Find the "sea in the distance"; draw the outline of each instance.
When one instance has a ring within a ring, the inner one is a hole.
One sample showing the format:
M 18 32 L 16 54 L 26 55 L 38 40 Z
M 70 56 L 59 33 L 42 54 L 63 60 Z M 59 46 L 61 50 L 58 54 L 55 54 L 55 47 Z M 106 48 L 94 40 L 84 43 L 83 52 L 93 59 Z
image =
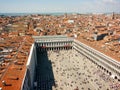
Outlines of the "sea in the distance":
M 56 15 L 54 16 L 64 15 L 65 13 L 0 13 L 0 16 L 21 16 L 32 15 L 36 14 L 45 15 Z M 71 13 L 66 13 L 68 14 L 73 14 Z
M 82 13 L 70 12 L 65 13 L 67 12 L 54 12 L 56 13 L 52 12 L 54 13 L 0 13 L 0 16 L 22 16 L 33 15 L 37 14 L 42 15 L 49 15 L 58 16 L 66 14 L 94 14 L 92 13 L 88 13 L 90 12 L 86 13 Z M 109 13 L 100 13 L 103 14 L 107 14 L 105 15 L 109 14 L 112 14 L 112 12 L 107 12 Z M 116 13 L 119 14 L 120 14 L 120 13 Z

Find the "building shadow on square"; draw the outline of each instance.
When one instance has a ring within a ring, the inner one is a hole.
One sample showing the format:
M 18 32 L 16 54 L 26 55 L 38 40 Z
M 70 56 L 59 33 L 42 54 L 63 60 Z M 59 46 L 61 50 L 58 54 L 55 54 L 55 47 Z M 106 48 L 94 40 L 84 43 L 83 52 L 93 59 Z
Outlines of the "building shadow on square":
M 52 87 L 55 86 L 54 74 L 53 73 L 52 64 L 48 57 L 47 51 L 45 50 L 43 49 L 45 48 L 39 47 L 37 49 L 36 47 L 37 53 L 37 62 L 36 73 L 36 77 L 35 78 L 37 82 L 37 85 L 36 90 L 52 90 Z

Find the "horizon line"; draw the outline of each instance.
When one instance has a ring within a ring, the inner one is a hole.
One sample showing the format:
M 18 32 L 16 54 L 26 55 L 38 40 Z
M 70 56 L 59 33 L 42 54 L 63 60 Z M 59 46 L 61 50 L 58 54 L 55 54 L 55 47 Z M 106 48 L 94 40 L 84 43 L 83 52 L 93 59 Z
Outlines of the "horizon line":
M 43 11 L 39 12 L 3 12 L 1 11 L 0 13 L 114 13 L 112 12 L 116 13 L 120 13 L 120 12 L 114 11 L 102 12 L 80 12 L 76 11 L 74 12 L 70 11 L 72 12 L 68 11 L 70 12 L 64 11 L 54 11 L 42 12 Z

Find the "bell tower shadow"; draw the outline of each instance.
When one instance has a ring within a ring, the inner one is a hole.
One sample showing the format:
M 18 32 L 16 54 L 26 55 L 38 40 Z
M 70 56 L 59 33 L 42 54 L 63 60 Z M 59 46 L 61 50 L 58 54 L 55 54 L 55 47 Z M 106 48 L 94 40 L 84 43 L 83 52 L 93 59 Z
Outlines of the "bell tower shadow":
M 48 57 L 47 50 L 43 49 L 45 48 L 40 47 L 36 47 L 37 55 L 37 61 L 36 74 L 36 78 L 35 78 L 37 82 L 37 85 L 36 90 L 52 90 L 52 87 L 55 86 L 54 74 L 53 73 L 52 64 Z

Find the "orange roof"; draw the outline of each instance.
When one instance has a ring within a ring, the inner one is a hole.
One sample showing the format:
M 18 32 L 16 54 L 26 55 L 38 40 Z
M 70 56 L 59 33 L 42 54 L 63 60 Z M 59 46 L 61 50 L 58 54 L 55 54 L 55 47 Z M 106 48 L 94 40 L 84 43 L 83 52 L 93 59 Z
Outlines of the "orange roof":
M 20 90 L 21 88 L 22 83 L 24 76 L 26 72 L 26 64 L 28 57 L 29 56 L 23 53 L 24 52 L 28 52 L 29 53 L 31 45 L 32 45 L 33 41 L 34 40 L 30 38 L 32 37 L 26 36 L 28 37 L 22 37 L 22 40 L 19 40 L 23 42 L 19 42 L 20 44 L 20 46 L 18 46 L 22 48 L 16 48 L 18 49 L 16 53 L 15 51 L 14 54 L 17 54 L 13 56 L 15 57 L 11 57 L 12 59 L 13 60 L 9 62 L 5 62 L 10 64 L 4 64 L 7 66 L 2 67 L 4 66 L 0 67 L 4 69 L 2 70 L 0 70 L 0 77 L 1 75 L 0 84 L 0 88 L 1 86 L 3 90 Z M 2 81 L 5 81 L 8 86 L 4 86 L 2 83 Z M 21 50 L 23 51 L 22 53 Z
M 5 74 L 1 80 L 0 81 L 0 88 L 1 86 L 3 90 L 20 90 L 21 86 L 24 76 L 26 69 L 25 65 L 24 67 L 23 65 L 22 70 L 20 70 L 14 69 L 19 67 L 17 66 L 16 66 L 13 64 L 9 66 Z M 11 86 L 3 86 L 2 83 L 3 79 L 7 84 L 11 84 Z M 18 78 L 18 80 L 16 79 L 15 81 L 15 78 Z M 14 68 L 13 68 L 13 67 L 14 67 Z

